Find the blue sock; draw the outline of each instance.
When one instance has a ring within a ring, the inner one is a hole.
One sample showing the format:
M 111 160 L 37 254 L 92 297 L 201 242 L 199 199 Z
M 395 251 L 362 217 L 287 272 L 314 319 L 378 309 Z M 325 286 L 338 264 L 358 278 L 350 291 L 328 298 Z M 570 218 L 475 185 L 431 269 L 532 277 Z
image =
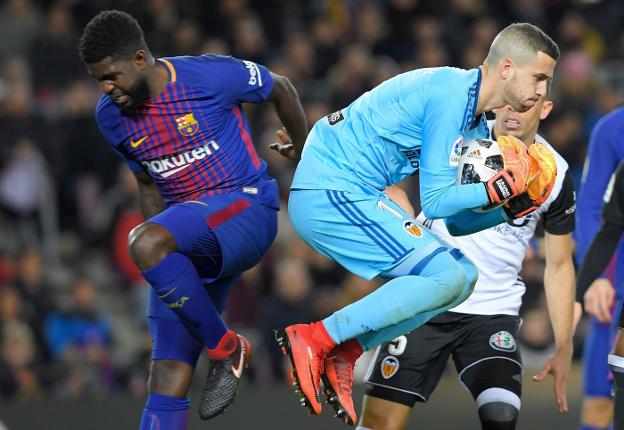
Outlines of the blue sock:
M 187 430 L 188 412 L 190 404 L 190 398 L 177 398 L 155 393 L 150 393 L 147 400 L 145 409 L 144 409 L 140 426 L 140 430 Z
M 226 332 L 227 328 L 203 284 L 196 269 L 189 258 L 182 254 L 177 252 L 168 255 L 155 266 L 142 272 L 145 278 L 155 290 L 162 301 L 177 314 L 180 319 L 190 326 L 195 327 L 205 346 L 210 349 L 214 349 Z
M 582 424 L 580 428 L 580 430 L 609 430 L 609 428 L 596 427 L 583 424 Z

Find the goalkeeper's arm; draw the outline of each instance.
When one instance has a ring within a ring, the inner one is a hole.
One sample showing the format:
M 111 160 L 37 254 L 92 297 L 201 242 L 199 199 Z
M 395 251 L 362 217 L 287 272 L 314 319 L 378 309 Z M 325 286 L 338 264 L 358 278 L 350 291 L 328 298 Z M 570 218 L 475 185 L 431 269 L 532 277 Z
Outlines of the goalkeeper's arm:
M 499 136 L 497 140 L 504 162 L 505 168 L 485 183 L 458 185 L 456 184 L 444 187 L 434 186 L 440 183 L 439 167 L 431 163 L 431 167 L 438 167 L 434 169 L 429 167 L 428 158 L 424 156 L 420 172 L 420 188 L 421 202 L 424 214 L 428 219 L 445 218 L 457 214 L 465 210 L 490 205 L 498 205 L 510 198 L 514 197 L 523 192 L 530 181 L 531 167 L 531 159 L 524 144 L 517 138 L 510 136 Z M 453 183 L 455 178 L 449 178 Z
M 508 219 L 503 208 L 500 207 L 490 211 L 481 213 L 477 213 L 471 210 L 467 210 L 448 217 L 444 219 L 445 224 L 450 234 L 454 236 L 460 236 L 472 234 L 508 221 Z

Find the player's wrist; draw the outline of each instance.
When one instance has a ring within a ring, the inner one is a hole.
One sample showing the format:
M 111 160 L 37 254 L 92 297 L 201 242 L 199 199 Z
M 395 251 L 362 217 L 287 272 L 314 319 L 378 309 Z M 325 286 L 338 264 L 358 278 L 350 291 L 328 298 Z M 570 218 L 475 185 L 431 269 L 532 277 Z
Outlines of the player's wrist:
M 490 204 L 497 205 L 512 197 L 518 193 L 514 182 L 510 175 L 507 171 L 503 170 L 484 183 Z
M 524 192 L 513 198 L 508 201 L 503 207 L 505 212 L 510 219 L 515 219 L 520 218 L 527 215 L 535 210 L 539 207 L 530 197 L 528 193 Z

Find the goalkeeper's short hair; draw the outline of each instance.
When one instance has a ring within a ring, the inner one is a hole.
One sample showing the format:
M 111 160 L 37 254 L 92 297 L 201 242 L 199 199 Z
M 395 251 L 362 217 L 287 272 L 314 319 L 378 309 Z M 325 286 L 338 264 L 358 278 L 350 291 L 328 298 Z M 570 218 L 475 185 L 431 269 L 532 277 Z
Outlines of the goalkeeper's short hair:
M 497 64 L 503 57 L 511 57 L 519 64 L 524 64 L 533 59 L 538 52 L 542 52 L 549 56 L 556 61 L 560 58 L 560 51 L 558 46 L 545 32 L 535 25 L 528 23 L 515 23 L 506 27 L 498 33 L 491 45 L 485 63 L 490 66 Z
M 148 50 L 143 31 L 135 18 L 125 12 L 116 10 L 108 10 L 101 12 L 89 21 L 84 29 L 80 39 L 79 52 L 81 60 L 87 64 L 97 63 L 109 57 L 114 60 L 131 59 L 138 50 Z

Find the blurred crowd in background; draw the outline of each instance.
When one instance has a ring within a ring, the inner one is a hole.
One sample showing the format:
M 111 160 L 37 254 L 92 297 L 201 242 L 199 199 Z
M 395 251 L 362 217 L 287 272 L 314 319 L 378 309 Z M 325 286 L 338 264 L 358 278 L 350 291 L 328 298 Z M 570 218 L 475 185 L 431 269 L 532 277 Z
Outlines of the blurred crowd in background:
M 289 77 L 299 92 L 310 126 L 319 118 L 346 105 L 366 91 L 398 73 L 416 68 L 449 65 L 472 69 L 480 65 L 495 34 L 510 22 L 527 21 L 538 25 L 554 38 L 562 50 L 552 90 L 555 109 L 539 130 L 568 161 L 578 186 L 590 131 L 599 117 L 618 106 L 624 97 L 624 8 L 620 0 L 368 0 L 183 0 L 5 0 L 0 3 L 0 273 L 0 398 L 26 401 L 52 395 L 60 397 L 105 396 L 120 389 L 143 397 L 151 344 L 144 316 L 147 286 L 127 255 L 127 232 L 141 221 L 134 178 L 101 137 L 94 119 L 94 107 L 99 95 L 98 84 L 90 79 L 76 52 L 81 29 L 100 9 L 123 9 L 138 18 L 154 56 L 209 53 L 227 54 L 261 63 L 276 73 Z M 252 379 L 259 384 L 281 383 L 285 378 L 281 357 L 271 338 L 271 328 L 317 320 L 379 286 L 351 275 L 302 244 L 290 227 L 284 203 L 276 243 L 261 265 L 246 273 L 232 295 L 225 316 L 232 327 L 248 336 L 256 348 Z M 526 258 L 523 275 L 528 285 L 521 338 L 527 364 L 539 365 L 553 343 L 542 292 L 543 264 L 537 239 Z M 281 125 L 270 108 L 249 105 L 246 110 L 257 149 L 280 184 L 285 203 L 295 164 L 267 149 Z M 415 205 L 419 193 L 412 189 Z

